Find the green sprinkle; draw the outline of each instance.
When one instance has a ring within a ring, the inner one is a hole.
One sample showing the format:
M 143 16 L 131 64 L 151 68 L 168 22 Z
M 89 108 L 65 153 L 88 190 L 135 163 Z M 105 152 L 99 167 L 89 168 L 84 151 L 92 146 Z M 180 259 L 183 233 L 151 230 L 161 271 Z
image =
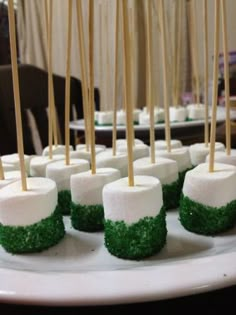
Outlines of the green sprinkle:
M 65 230 L 63 221 L 61 213 L 56 208 L 53 214 L 37 223 L 31 225 L 25 226 L 12 226 L 0 225 L 0 242 L 4 249 L 8 252 L 17 254 L 26 253 L 40 252 L 56 244 L 63 238 L 65 234 Z
M 142 219 L 135 223 L 128 225 L 123 221 L 117 221 L 105 220 L 105 245 L 111 254 L 120 258 L 138 260 L 153 255 L 158 252 L 162 249 L 166 242 L 167 231 L 166 224 L 166 213 L 163 207 L 159 214 L 155 217 L 146 217 Z
M 103 205 L 84 205 L 76 204 L 72 202 L 71 205 L 71 220 L 73 228 L 74 228 L 81 231 L 92 232 L 100 231 L 104 229 L 104 212 Z
M 64 215 L 68 215 L 70 214 L 71 202 L 71 194 L 70 190 L 64 190 L 59 192 L 58 193 L 58 210 Z
M 170 184 L 162 186 L 163 194 L 163 202 L 166 210 L 178 208 L 180 199 L 181 192 L 181 188 L 180 184 L 179 179 L 178 180 Z
M 198 234 L 209 235 L 213 235 L 227 230 L 231 228 L 235 225 L 236 221 L 236 200 L 229 203 L 225 206 L 218 208 L 207 206 L 193 201 L 189 198 L 182 195 L 181 197 L 179 214 L 181 223 L 186 229 L 190 231 Z

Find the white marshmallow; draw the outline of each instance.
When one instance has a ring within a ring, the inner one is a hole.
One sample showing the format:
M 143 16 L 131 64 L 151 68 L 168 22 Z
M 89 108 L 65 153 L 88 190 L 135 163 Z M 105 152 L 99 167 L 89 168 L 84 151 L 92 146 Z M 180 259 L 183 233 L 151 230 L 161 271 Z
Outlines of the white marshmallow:
M 232 165 L 236 166 L 236 151 L 235 149 L 231 149 L 231 154 L 229 155 L 227 155 L 226 151 L 221 151 L 215 152 L 215 156 L 214 158 L 215 162 L 226 164 Z M 206 158 L 206 162 L 210 161 L 209 160 L 209 154 Z
M 57 203 L 57 191 L 55 182 L 49 179 L 43 178 L 27 178 L 27 191 L 22 191 L 21 181 L 17 181 L 8 185 L 0 190 L 0 223 L 4 225 L 13 226 L 25 226 L 33 224 L 38 222 L 45 218 L 49 217 L 54 211 L 56 207 Z
M 137 145 L 133 146 L 133 160 L 135 160 L 139 159 L 143 157 L 149 156 L 149 147 L 147 145 L 143 144 L 135 144 Z M 127 145 L 121 145 L 117 147 L 117 152 L 127 154 Z
M 100 125 L 111 125 L 113 122 L 113 112 L 111 111 L 101 111 L 97 113 L 97 118 L 96 116 L 97 122 Z
M 103 205 L 102 196 L 102 191 L 105 184 L 112 182 L 120 178 L 120 173 L 117 169 L 109 168 L 99 168 L 96 170 L 96 174 L 91 174 L 91 169 L 90 171 L 77 174 L 71 176 L 71 192 L 72 200 L 75 204 L 88 205 Z
M 173 160 L 162 158 L 158 158 L 155 163 L 151 163 L 151 161 L 150 157 L 144 157 L 146 158 L 139 159 L 135 161 L 134 162 L 133 167 L 134 165 L 134 173 L 135 175 L 139 175 L 152 176 L 157 178 L 160 180 L 161 184 L 165 185 L 170 184 L 178 180 L 178 169 L 177 162 Z
M 64 160 L 57 161 L 52 163 L 48 164 L 46 168 L 46 177 L 51 179 L 55 181 L 59 192 L 63 190 L 70 190 L 70 178 L 72 174 L 75 174 L 89 170 L 89 165 L 88 161 L 80 159 L 71 159 L 70 161 L 70 165 L 66 165 Z
M 77 153 L 73 153 L 73 155 L 80 159 L 84 159 L 90 162 L 91 158 L 91 156 L 90 147 L 88 152 L 86 149 L 86 147 L 79 147 L 78 150 L 74 151 Z M 96 155 L 100 154 L 101 152 L 105 151 L 105 146 L 101 145 L 96 145 L 95 147 L 95 151 Z
M 142 125 L 150 125 L 150 113 L 146 111 L 144 111 L 139 114 L 139 124 Z M 154 110 L 154 122 L 156 123 L 165 121 L 164 120 L 164 110 L 162 108 L 158 108 Z
M 0 189 L 14 182 L 15 181 L 19 180 L 21 177 L 21 172 L 19 171 L 6 171 L 8 172 L 4 172 L 4 180 L 0 180 Z
M 205 105 L 203 104 L 190 104 L 187 106 L 187 110 L 188 118 L 190 119 L 197 120 L 201 120 L 205 118 Z
M 126 125 L 126 112 L 124 110 L 121 110 L 117 111 L 117 125 Z M 138 123 L 139 121 L 139 116 L 141 112 L 141 110 L 139 109 L 134 109 L 133 112 L 133 121 L 134 123 Z
M 174 160 L 177 162 L 178 167 L 178 171 L 181 172 L 185 171 L 187 169 L 192 167 L 188 148 L 184 147 L 181 148 L 173 149 L 169 152 L 166 150 L 156 150 L 155 153 L 157 157 L 162 157 Z
M 104 209 L 105 219 L 115 221 L 123 221 L 128 224 L 134 223 L 145 217 L 154 217 L 158 215 L 163 205 L 161 182 L 156 178 L 149 176 L 135 176 L 134 180 L 135 184 L 134 186 L 128 186 L 128 178 L 123 178 L 107 185 L 103 188 L 103 195 Z
M 18 169 L 16 165 L 12 164 L 3 163 L 2 165 L 3 169 L 4 172 L 11 171 L 16 171 Z
M 103 151 L 107 148 L 106 147 L 105 145 L 97 144 L 95 146 L 96 154 L 98 154 L 98 153 Z M 76 146 L 76 151 L 83 150 L 87 149 L 86 148 L 86 144 L 79 144 L 77 145 Z M 89 147 L 90 149 L 90 146 Z
M 155 143 L 155 149 L 158 150 L 167 150 L 167 144 L 166 140 L 156 140 Z M 179 140 L 177 140 L 171 139 L 171 148 L 173 149 L 177 148 L 181 148 L 182 146 L 182 142 Z
M 107 149 L 107 150 L 99 154 L 96 159 L 96 164 L 98 168 L 102 168 L 107 167 L 118 169 L 120 171 L 121 177 L 126 177 L 128 174 L 128 158 L 127 154 L 123 154 L 118 152 L 115 156 L 113 156 L 112 149 Z
M 99 111 L 95 111 L 94 114 L 94 118 L 95 122 L 97 122 L 99 113 Z
M 119 146 L 126 145 L 127 147 L 127 139 L 117 139 L 116 141 L 116 145 L 117 147 Z M 137 144 L 143 144 L 144 142 L 142 140 L 135 138 L 134 141 L 135 146 Z
M 187 115 L 187 109 L 185 107 L 181 106 L 176 106 L 178 107 L 170 107 L 169 109 L 170 121 L 173 122 L 182 122 L 186 121 Z
M 19 170 L 20 168 L 20 161 L 18 153 L 13 153 L 15 154 L 4 155 L 1 157 L 3 165 L 4 164 L 10 164 L 14 166 L 15 170 Z M 31 157 L 27 155 L 24 155 L 25 166 L 27 174 L 29 174 L 29 166 Z
M 56 146 L 54 144 L 52 147 L 52 154 L 54 155 L 58 155 L 65 154 L 66 149 L 65 145 L 62 145 L 60 144 Z M 49 154 L 49 146 L 48 146 L 44 148 L 42 154 L 44 156 L 48 156 Z M 73 146 L 70 146 L 70 151 L 73 151 Z
M 197 144 L 190 145 L 189 150 L 191 161 L 192 165 L 196 166 L 197 165 L 205 162 L 206 158 L 209 153 L 210 147 L 210 145 L 209 144 L 206 148 L 205 143 L 195 143 Z M 224 144 L 217 142 L 215 144 L 215 151 L 224 151 L 225 149 L 225 148 Z
M 190 171 L 186 173 L 185 179 L 183 187 L 183 194 L 192 200 L 199 203 L 204 205 L 218 208 L 224 206 L 230 202 L 236 199 L 236 191 L 235 187 L 236 179 L 236 168 L 235 166 L 218 163 L 215 163 L 214 167 L 215 171 L 213 172 L 209 172 L 209 163 L 204 163 L 200 164 Z
M 48 164 L 56 161 L 65 159 L 65 155 L 61 155 L 57 154 L 59 155 L 54 155 L 52 159 L 49 159 L 49 156 L 36 156 L 31 159 L 30 164 L 30 176 L 35 177 L 46 177 L 46 168 Z

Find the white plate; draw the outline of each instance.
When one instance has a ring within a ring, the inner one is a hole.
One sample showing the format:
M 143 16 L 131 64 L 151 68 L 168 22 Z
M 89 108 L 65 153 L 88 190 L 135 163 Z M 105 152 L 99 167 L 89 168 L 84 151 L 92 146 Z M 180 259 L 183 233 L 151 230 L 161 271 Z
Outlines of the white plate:
M 204 125 L 205 121 L 203 120 L 193 120 L 195 121 L 177 122 L 172 122 L 171 124 L 171 128 L 182 128 L 198 126 Z M 81 119 L 80 120 L 72 121 L 70 123 L 70 128 L 74 130 L 78 130 L 83 131 L 85 127 L 84 126 L 84 121 L 85 120 Z M 219 106 L 217 110 L 217 121 L 218 123 L 226 121 L 225 120 L 225 108 Z M 111 132 L 113 127 L 111 126 L 95 126 L 95 130 L 98 131 L 102 131 Z M 137 131 L 144 131 L 149 129 L 151 127 L 148 125 L 134 125 L 134 129 Z M 158 130 L 163 130 L 165 126 L 165 124 L 163 123 L 159 123 L 155 125 L 155 129 Z M 117 131 L 123 131 L 127 130 L 125 125 L 117 125 Z M 230 114 L 231 118 L 232 119 L 236 119 L 236 110 L 231 110 Z M 209 117 L 209 122 L 210 124 L 211 120 Z M 209 109 L 209 112 L 211 112 L 211 109 Z
M 47 251 L 39 254 L 19 255 L 10 255 L 0 248 L 0 301 L 19 303 L 24 303 L 48 305 L 96 305 L 125 303 L 158 300 L 203 292 L 236 284 L 236 228 L 218 237 L 205 237 L 186 232 L 179 223 L 177 211 L 167 213 L 168 235 L 167 244 L 160 254 L 139 262 L 135 261 L 127 261 L 111 256 L 103 245 L 103 233 L 96 233 L 92 234 L 79 232 L 71 229 L 69 218 L 66 219 L 67 235 L 61 243 Z

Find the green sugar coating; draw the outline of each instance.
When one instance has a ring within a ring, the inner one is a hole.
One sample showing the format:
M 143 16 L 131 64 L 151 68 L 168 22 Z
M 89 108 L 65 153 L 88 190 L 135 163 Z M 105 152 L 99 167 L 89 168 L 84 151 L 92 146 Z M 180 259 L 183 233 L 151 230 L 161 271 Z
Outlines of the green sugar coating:
M 71 220 L 73 228 L 74 228 L 81 231 L 89 232 L 93 232 L 100 231 L 104 229 L 104 212 L 103 205 L 82 205 L 71 202 Z
M 179 172 L 179 182 L 180 188 L 182 191 L 183 183 L 184 185 L 185 176 L 187 172 L 193 169 L 193 167 L 189 168 L 187 168 L 187 169 L 181 172 Z
M 162 249 L 166 242 L 167 231 L 166 222 L 166 213 L 163 207 L 159 214 L 155 217 L 145 217 L 137 222 L 130 225 L 128 225 L 123 221 L 119 221 L 105 220 L 105 245 L 111 254 L 120 258 L 126 259 L 139 260 L 143 258 L 151 256 L 158 252 Z
M 52 246 L 57 244 L 65 235 L 65 229 L 62 216 L 57 207 L 54 212 L 48 217 L 34 224 L 26 226 L 12 226 L 0 225 L 0 243 L 6 251 L 14 254 L 29 253 L 40 252 Z
M 186 196 L 181 195 L 179 215 L 181 224 L 189 231 L 199 234 L 208 235 L 213 235 L 227 230 L 231 228 L 235 225 L 236 221 L 236 200 L 229 203 L 225 206 L 218 208 L 207 206 L 193 201 Z
M 162 186 L 163 194 L 163 202 L 166 210 L 178 208 L 180 199 L 181 191 L 181 187 L 178 178 L 178 180 L 170 184 L 164 185 Z
M 58 193 L 58 210 L 64 215 L 68 215 L 70 214 L 71 202 L 71 191 L 69 190 L 64 190 L 59 192 Z

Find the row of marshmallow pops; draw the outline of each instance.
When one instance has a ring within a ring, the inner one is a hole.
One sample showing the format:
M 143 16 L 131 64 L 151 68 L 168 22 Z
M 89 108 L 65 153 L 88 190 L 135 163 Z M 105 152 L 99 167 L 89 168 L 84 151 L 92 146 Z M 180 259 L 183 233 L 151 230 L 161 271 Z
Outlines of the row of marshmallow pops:
M 128 116 L 128 115 L 127 114 L 127 116 Z

